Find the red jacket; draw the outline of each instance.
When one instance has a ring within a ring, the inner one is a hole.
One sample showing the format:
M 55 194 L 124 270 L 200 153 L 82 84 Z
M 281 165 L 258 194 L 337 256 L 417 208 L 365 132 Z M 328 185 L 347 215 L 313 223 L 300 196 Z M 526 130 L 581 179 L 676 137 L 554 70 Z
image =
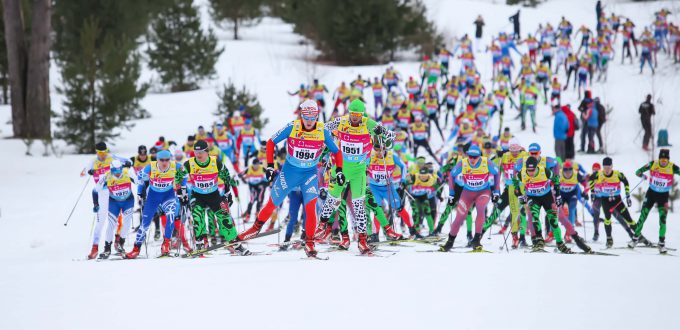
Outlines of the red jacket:
M 575 121 L 577 120 L 575 115 L 568 106 L 562 106 L 562 111 L 564 112 L 567 117 L 569 124 L 569 128 L 567 132 L 567 137 L 574 137 L 576 126 Z

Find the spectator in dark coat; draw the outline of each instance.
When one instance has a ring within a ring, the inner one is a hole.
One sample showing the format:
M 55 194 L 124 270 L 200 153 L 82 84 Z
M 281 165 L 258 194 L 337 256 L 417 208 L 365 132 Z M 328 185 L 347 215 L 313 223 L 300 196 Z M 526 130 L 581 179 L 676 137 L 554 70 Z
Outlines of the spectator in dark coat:
M 639 110 L 641 123 L 644 130 L 643 145 L 643 149 L 647 151 L 649 150 L 649 143 L 652 136 L 652 116 L 655 115 L 655 108 L 652 102 L 652 96 L 648 94 L 645 101 L 640 105 Z
M 513 26 L 514 39 L 519 41 L 520 37 L 520 10 L 518 10 L 517 13 L 509 17 L 509 21 L 512 22 Z
M 584 98 L 580 103 L 578 108 L 580 115 L 582 129 L 580 137 L 581 137 L 580 152 L 585 152 L 586 137 L 587 133 L 586 122 L 587 114 L 592 106 L 593 101 L 591 97 L 591 91 L 586 89 Z

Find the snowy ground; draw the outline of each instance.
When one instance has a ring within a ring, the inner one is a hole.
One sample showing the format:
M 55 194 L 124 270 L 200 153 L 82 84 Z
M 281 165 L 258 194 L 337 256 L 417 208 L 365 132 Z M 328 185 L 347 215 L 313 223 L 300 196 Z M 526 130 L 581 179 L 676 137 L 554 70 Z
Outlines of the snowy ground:
M 676 257 L 661 257 L 652 249 L 616 250 L 622 256 L 612 257 L 526 254 L 520 251 L 497 253 L 503 239 L 496 235 L 482 243 L 495 254 L 435 254 L 414 252 L 434 248 L 420 244 L 406 248 L 386 247 L 399 252 L 390 258 L 355 258 L 356 250 L 330 253 L 330 262 L 301 261 L 302 251 L 245 258 L 221 256 L 195 260 L 140 260 L 125 262 L 85 262 L 72 260 L 84 257 L 89 250 L 92 218 L 89 185 L 68 227 L 62 226 L 86 179 L 77 176 L 89 156 L 27 157 L 21 141 L 5 139 L 0 140 L 0 178 L 0 329 L 120 329 L 134 324 L 135 328 L 204 328 L 213 327 L 266 329 L 347 328 L 535 329 L 541 327 L 556 329 L 629 329 L 672 328 L 674 307 L 680 290 L 677 280 L 680 264 Z M 185 93 L 148 95 L 142 103 L 153 118 L 140 121 L 111 148 L 118 154 L 132 156 L 138 144 L 151 144 L 160 134 L 182 142 L 199 124 L 209 125 L 217 102 L 216 89 L 229 79 L 257 93 L 271 123 L 262 134 L 268 136 L 289 120 L 296 100 L 284 93 L 316 76 L 331 89 L 357 75 L 372 77 L 380 74 L 385 66 L 337 67 L 308 64 L 302 60 L 314 51 L 298 43 L 302 37 L 292 34 L 292 27 L 274 19 L 265 19 L 258 27 L 242 29 L 243 41 L 231 41 L 229 30 L 218 33 L 226 50 L 218 64 L 219 81 L 206 83 L 201 90 Z M 662 54 L 657 76 L 637 75 L 637 66 L 621 65 L 617 53 L 607 83 L 594 85 L 593 92 L 614 108 L 606 132 L 609 150 L 617 166 L 636 184 L 633 170 L 650 158 L 640 150 L 638 105 L 653 89 L 657 103 L 656 127 L 679 127 L 680 119 L 672 113 L 680 106 L 678 70 Z M 427 1 L 430 16 L 449 37 L 473 32 L 473 17 L 482 12 L 486 21 L 485 35 L 511 29 L 506 18 L 517 9 L 484 1 Z M 552 0 L 537 9 L 522 9 L 523 34 L 549 19 L 555 25 L 563 14 L 576 26 L 585 23 L 594 26 L 594 1 Z M 651 22 L 651 14 L 663 6 L 678 14 L 678 1 L 637 4 L 620 1 L 604 1 L 608 9 L 632 18 L 639 26 Z M 540 107 L 539 134 L 519 133 L 522 143 L 539 142 L 552 155 L 552 120 L 547 107 Z M 668 246 L 680 247 L 680 216 L 671 212 L 668 222 Z M 10 109 L 0 106 L 0 136 L 11 136 Z M 655 240 L 658 227 L 657 214 L 652 212 L 643 233 Z M 416 62 L 399 62 L 394 65 L 405 76 L 416 74 Z M 272 251 L 264 242 L 275 242 L 277 237 L 251 242 L 251 251 Z M 490 77 L 488 54 L 479 54 L 478 64 L 485 78 Z M 622 246 L 627 240 L 625 233 L 615 224 L 615 245 Z M 588 166 L 601 157 L 579 156 L 578 161 Z M 148 248 L 151 258 L 159 253 L 158 241 Z M 60 111 L 61 96 L 54 93 L 54 110 Z M 680 145 L 680 135 L 670 132 L 671 144 Z M 578 98 L 570 92 L 562 97 L 573 105 Z M 53 68 L 53 85 L 60 83 L 57 71 Z M 514 132 L 519 130 L 518 120 L 508 124 Z M 40 155 L 43 147 L 35 145 L 32 153 Z M 679 148 L 672 148 L 671 153 L 677 160 Z M 593 225 L 586 228 L 589 241 Z M 591 244 L 597 249 L 603 248 L 601 242 Z M 677 14 L 670 19 L 679 22 Z

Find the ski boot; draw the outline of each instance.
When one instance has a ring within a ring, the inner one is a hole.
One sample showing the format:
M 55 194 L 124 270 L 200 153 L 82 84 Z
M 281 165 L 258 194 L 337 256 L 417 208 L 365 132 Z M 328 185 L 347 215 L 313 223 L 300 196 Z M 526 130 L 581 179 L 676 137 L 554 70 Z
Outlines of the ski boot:
M 369 234 L 367 242 L 370 244 L 371 243 L 377 243 L 379 242 L 379 238 L 377 233 L 374 233 L 370 235 Z
M 331 226 L 328 225 L 328 222 L 324 222 L 322 221 L 319 225 L 314 235 L 317 240 L 322 241 L 327 241 L 331 234 Z
M 633 249 L 637 246 L 639 239 L 639 237 L 637 237 L 633 236 L 631 241 L 627 243 L 628 248 Z
M 543 238 L 541 237 L 535 237 L 537 238 L 532 238 L 533 244 L 532 250 L 535 251 L 540 250 L 544 250 L 545 246 L 545 242 Z
M 467 232 L 466 236 L 467 240 L 467 242 L 466 247 L 468 248 L 472 247 L 472 241 L 473 237 L 471 232 Z
M 331 239 L 331 244 L 339 244 L 341 240 L 340 234 L 338 229 L 334 229 L 331 234 L 330 241 Z
M 307 239 L 304 245 L 304 250 L 308 258 L 314 258 L 316 257 L 318 253 L 315 249 L 315 246 L 314 239 Z
M 399 234 L 394 231 L 392 225 L 389 225 L 385 227 L 384 226 L 385 234 L 389 240 L 401 240 L 403 239 L 402 235 Z
M 445 244 L 440 246 L 439 249 L 440 252 L 446 252 L 450 251 L 453 247 L 453 246 L 456 236 L 449 235 L 447 240 Z
M 611 237 L 607 237 L 606 242 L 606 248 L 609 249 L 613 247 L 614 241 L 613 243 L 613 238 Z
M 597 232 L 595 232 L 592 238 L 593 241 L 596 242 L 598 241 L 599 237 L 599 233 Z
M 349 234 L 347 233 L 342 233 L 341 236 L 341 241 L 338 246 L 339 249 L 344 250 L 348 250 L 350 246 L 350 241 Z
M 550 242 L 554 241 L 554 236 L 553 232 L 549 232 L 545 240 L 543 241 L 546 243 L 552 243 Z
M 358 236 L 358 246 L 359 250 L 362 255 L 370 254 L 371 253 L 371 249 L 367 241 L 367 234 L 365 233 L 360 233 Z
M 218 237 L 216 236 L 212 236 L 210 239 L 210 246 L 214 246 L 218 244 Z
M 654 245 L 653 243 L 648 240 L 642 235 L 639 238 L 639 242 L 647 247 L 653 247 Z
M 94 244 L 96 245 L 93 245 L 90 252 L 87 257 L 90 260 L 96 258 L 98 253 L 98 245 Z
M 169 254 L 170 247 L 171 241 L 169 238 L 164 238 L 161 247 L 161 256 L 168 256 Z
M 575 243 L 580 249 L 586 253 L 591 253 L 593 249 L 586 244 L 584 239 L 582 238 L 577 234 L 573 234 L 573 236 L 572 237 Z
M 279 247 L 279 251 L 287 251 L 290 244 L 290 238 L 287 237 L 284 241 Z
M 433 232 L 434 235 L 438 235 L 440 234 L 444 224 L 443 222 L 440 222 L 436 227 L 434 231 Z
M 481 238 L 480 234 L 478 234 L 476 233 L 473 238 L 471 242 L 473 252 L 481 252 L 483 251 L 483 247 L 480 242 Z
M 125 253 L 124 246 L 125 242 L 125 238 L 120 237 L 115 241 L 114 245 L 114 249 L 120 254 L 124 254 Z
M 248 256 L 253 254 L 240 243 L 237 243 L 237 244 L 233 246 L 234 252 L 239 255 L 242 256 Z
M 497 234 L 502 235 L 504 235 L 508 227 L 504 225 L 505 226 L 500 227 L 502 228 L 497 232 Z
M 526 243 L 525 235 L 520 235 L 519 240 L 519 246 L 522 248 L 527 248 L 528 246 L 527 241 Z
M 111 247 L 112 243 L 110 242 L 105 242 L 104 252 L 99 255 L 99 258 L 102 259 L 108 259 L 111 254 Z
M 660 254 L 666 254 L 668 253 L 668 249 L 665 246 L 665 240 L 661 238 L 660 239 L 657 246 Z
M 411 227 L 410 229 L 409 227 L 409 232 L 412 238 L 415 239 L 423 239 L 423 236 L 414 228 L 416 227 Z
M 570 248 L 565 245 L 564 242 L 557 242 L 556 245 L 557 245 L 557 249 L 562 253 L 567 254 L 571 254 L 573 253 Z
M 517 249 L 519 244 L 519 238 L 517 233 L 513 233 L 511 234 L 512 238 L 512 246 L 511 244 L 512 249 Z
M 251 227 L 244 232 L 238 235 L 237 239 L 241 241 L 244 241 L 252 238 L 258 235 L 263 226 L 265 222 L 264 221 L 256 220 L 252 227 Z
M 125 258 L 128 259 L 134 259 L 138 257 L 140 253 L 141 245 L 135 244 L 132 251 L 126 254 L 125 253 Z

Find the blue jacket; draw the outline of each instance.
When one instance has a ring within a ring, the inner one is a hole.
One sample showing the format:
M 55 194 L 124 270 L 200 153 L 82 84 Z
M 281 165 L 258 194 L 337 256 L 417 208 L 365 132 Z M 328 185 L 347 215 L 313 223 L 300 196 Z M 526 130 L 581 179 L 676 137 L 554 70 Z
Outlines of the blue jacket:
M 560 110 L 555 113 L 553 131 L 553 135 L 555 140 L 561 141 L 566 140 L 569 127 L 569 122 L 565 113 Z
M 597 108 L 594 103 L 593 103 L 591 107 L 590 106 L 591 111 L 590 115 L 587 120 L 587 126 L 590 128 L 598 128 L 598 112 Z

